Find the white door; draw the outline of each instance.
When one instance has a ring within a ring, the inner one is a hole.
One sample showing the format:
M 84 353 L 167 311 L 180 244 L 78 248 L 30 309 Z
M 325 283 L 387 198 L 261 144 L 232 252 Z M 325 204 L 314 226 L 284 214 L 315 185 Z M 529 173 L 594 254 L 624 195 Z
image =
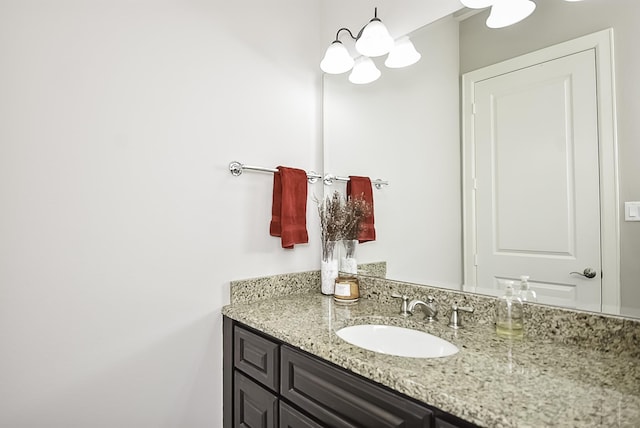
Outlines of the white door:
M 598 132 L 595 50 L 591 49 L 476 82 L 474 86 L 474 126 L 476 189 L 476 291 L 498 295 L 505 288 L 501 280 L 518 280 L 521 275 L 530 275 L 530 285 L 538 293 L 538 302 L 588 310 L 601 310 L 601 267 Z M 580 275 L 587 267 L 597 272 L 594 278 L 588 278 Z

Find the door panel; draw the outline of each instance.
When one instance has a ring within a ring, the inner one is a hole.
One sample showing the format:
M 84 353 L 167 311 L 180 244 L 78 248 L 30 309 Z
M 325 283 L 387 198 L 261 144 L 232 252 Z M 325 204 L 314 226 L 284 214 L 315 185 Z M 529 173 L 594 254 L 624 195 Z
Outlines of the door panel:
M 505 288 L 501 280 L 519 281 L 520 275 L 529 275 L 532 287 L 538 292 L 538 302 L 590 310 L 601 310 L 599 174 L 595 53 L 592 49 L 476 82 L 474 89 L 475 116 L 474 121 L 476 188 L 476 244 L 477 258 L 476 277 L 477 291 L 498 295 Z M 595 278 L 588 279 L 570 272 L 582 272 L 588 266 L 599 272 Z

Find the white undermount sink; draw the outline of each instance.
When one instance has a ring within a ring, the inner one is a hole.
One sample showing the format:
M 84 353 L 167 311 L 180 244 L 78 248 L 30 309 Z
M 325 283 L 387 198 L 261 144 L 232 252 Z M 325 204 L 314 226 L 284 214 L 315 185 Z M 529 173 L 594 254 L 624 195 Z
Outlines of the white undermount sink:
M 450 342 L 430 334 L 416 330 L 401 327 L 384 325 L 365 324 L 346 327 L 335 332 L 339 337 L 353 345 L 375 352 L 397 356 L 420 358 L 437 358 L 452 355 L 458 352 L 458 348 Z

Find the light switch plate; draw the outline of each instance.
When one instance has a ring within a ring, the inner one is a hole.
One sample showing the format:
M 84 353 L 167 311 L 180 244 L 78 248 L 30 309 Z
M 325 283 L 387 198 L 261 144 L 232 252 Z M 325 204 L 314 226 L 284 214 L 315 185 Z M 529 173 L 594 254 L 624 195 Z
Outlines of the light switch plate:
M 625 221 L 640 221 L 640 201 L 635 201 L 633 202 L 625 202 Z

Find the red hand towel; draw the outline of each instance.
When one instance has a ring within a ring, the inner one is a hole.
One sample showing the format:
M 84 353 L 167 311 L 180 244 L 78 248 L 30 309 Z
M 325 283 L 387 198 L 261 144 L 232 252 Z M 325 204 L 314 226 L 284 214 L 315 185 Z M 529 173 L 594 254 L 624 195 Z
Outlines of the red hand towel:
M 306 228 L 307 182 L 307 176 L 305 171 L 299 169 L 277 166 L 278 172 L 274 173 L 273 199 L 272 210 L 272 219 L 270 225 L 270 235 L 281 237 L 282 248 L 293 248 L 295 244 L 308 243 L 308 236 Z
M 354 199 L 358 198 L 363 199 L 370 207 L 370 214 L 365 217 L 361 230 L 358 237 L 360 243 L 371 241 L 375 241 L 376 235 L 374 224 L 373 193 L 370 178 L 366 177 L 353 176 L 349 176 L 349 180 L 347 183 L 347 197 Z

